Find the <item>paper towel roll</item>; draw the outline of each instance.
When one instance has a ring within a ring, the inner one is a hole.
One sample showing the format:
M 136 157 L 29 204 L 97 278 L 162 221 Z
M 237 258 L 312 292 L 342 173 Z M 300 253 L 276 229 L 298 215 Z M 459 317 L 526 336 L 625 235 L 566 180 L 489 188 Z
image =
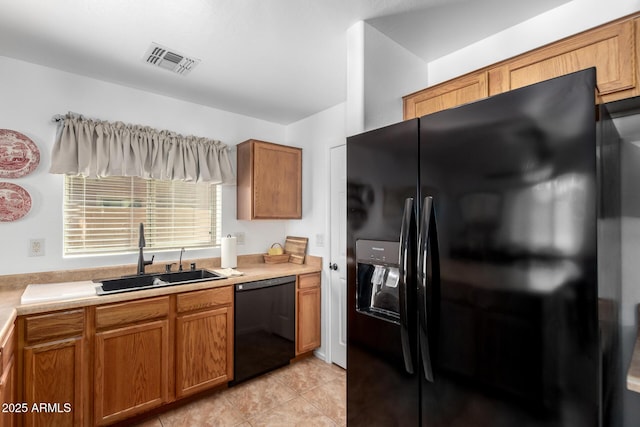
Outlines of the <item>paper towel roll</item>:
M 229 236 L 221 238 L 221 268 L 237 268 L 237 244 L 236 237 Z

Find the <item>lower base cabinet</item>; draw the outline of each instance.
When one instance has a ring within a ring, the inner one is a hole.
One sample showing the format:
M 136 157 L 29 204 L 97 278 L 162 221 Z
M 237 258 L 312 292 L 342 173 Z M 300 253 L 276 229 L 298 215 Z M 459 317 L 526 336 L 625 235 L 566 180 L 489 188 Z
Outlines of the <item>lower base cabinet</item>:
M 9 365 L 4 366 L 2 377 L 0 377 L 0 401 L 4 403 L 10 403 L 8 404 L 16 403 L 15 388 L 15 366 L 12 359 Z M 0 427 L 14 427 L 16 424 L 16 413 L 8 408 L 6 412 L 3 410 L 0 414 Z
M 97 424 L 102 425 L 138 414 L 159 406 L 168 401 L 168 320 L 161 320 L 96 334 L 95 394 L 96 398 L 94 407 Z
M 321 300 L 320 273 L 311 273 L 298 276 L 296 294 L 296 355 L 308 352 L 320 347 L 321 343 Z
M 29 405 L 26 413 L 25 426 L 66 426 L 81 425 L 83 412 L 82 397 L 82 373 L 83 338 L 75 338 L 48 344 L 30 346 L 24 350 L 25 370 L 25 383 L 29 385 L 25 390 L 25 401 Z M 55 405 L 55 409 L 51 410 L 47 407 L 40 411 L 41 405 Z M 34 410 L 33 404 L 39 409 Z
M 178 295 L 177 306 L 178 315 L 176 321 L 176 397 L 181 398 L 218 385 L 227 383 L 233 379 L 233 289 L 228 287 L 187 293 Z
M 15 336 L 13 327 L 6 335 L 6 339 L 1 343 L 0 350 L 0 402 L 7 404 L 14 404 L 17 402 L 16 397 L 16 373 L 14 352 L 15 346 Z M 16 411 L 12 410 L 3 406 L 0 416 L 0 427 L 14 427 L 16 424 Z
M 86 407 L 84 398 L 87 394 L 86 381 L 88 377 L 86 361 L 87 341 L 84 328 L 85 320 L 84 309 L 73 310 L 39 315 L 28 316 L 18 323 L 19 327 L 23 331 L 21 352 L 23 381 L 22 396 L 18 401 L 26 404 L 18 417 L 21 424 L 28 427 L 35 426 L 77 426 L 84 425 Z
M 148 411 L 169 401 L 169 296 L 98 307 L 96 309 L 95 357 L 94 374 L 94 416 L 96 425 L 106 425 Z
M 234 313 L 232 285 L 178 294 L 34 315 L 20 316 L 16 323 L 16 335 L 3 343 L 2 369 L 0 373 L 0 396 L 3 402 L 25 402 L 30 409 L 17 416 L 0 415 L 0 427 L 63 426 L 100 426 L 119 423 L 165 404 L 226 383 L 233 380 Z M 296 354 L 306 353 L 320 346 L 320 273 L 299 275 L 296 291 Z M 32 410 L 34 404 L 49 404 L 42 412 Z

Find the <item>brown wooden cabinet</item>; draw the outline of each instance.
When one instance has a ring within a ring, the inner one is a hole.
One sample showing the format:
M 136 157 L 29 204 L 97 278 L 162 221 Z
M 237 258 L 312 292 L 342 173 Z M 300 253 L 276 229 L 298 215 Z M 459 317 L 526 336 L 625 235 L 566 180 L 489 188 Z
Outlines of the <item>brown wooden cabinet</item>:
M 302 149 L 252 139 L 237 145 L 237 218 L 242 220 L 265 219 L 300 219 L 302 215 Z
M 567 38 L 471 73 L 425 89 L 403 97 L 404 105 L 404 119 L 406 120 L 446 109 L 563 75 L 593 67 L 597 69 L 597 85 L 600 97 L 598 102 L 609 102 L 640 95 L 639 39 L 640 35 L 640 20 L 634 17 L 627 17 Z
M 321 281 L 320 273 L 310 273 L 297 276 L 296 301 L 296 355 L 308 352 L 320 346 L 321 342 Z
M 481 99 L 487 97 L 489 94 L 487 78 L 487 71 L 480 72 L 471 74 L 428 89 L 423 90 L 407 96 L 403 97 L 404 109 L 404 119 L 407 120 L 412 118 L 419 117 Z
M 636 85 L 635 55 L 635 31 L 633 19 L 588 31 L 531 52 L 508 61 L 490 70 L 490 74 L 495 76 L 492 81 L 500 81 L 500 85 L 494 84 L 491 90 L 491 95 L 522 87 L 567 74 L 593 67 L 597 68 L 597 85 L 599 93 L 608 100 L 621 99 L 616 96 L 605 96 L 634 89 Z
M 227 382 L 233 379 L 233 289 L 230 285 L 225 287 L 179 294 L 177 298 L 176 343 L 176 397 L 180 398 Z
M 4 340 L 0 341 L 0 403 L 5 404 L 18 404 L 16 392 L 16 373 L 14 352 L 16 339 L 13 326 L 5 336 Z M 3 406 L 0 416 L 0 427 L 12 427 L 16 425 L 16 412 L 13 407 L 6 408 Z
M 88 376 L 86 357 L 87 351 L 87 340 L 85 334 L 85 309 L 67 311 L 28 316 L 18 321 L 22 344 L 21 348 L 23 369 L 22 376 L 23 380 L 21 402 L 25 402 L 29 408 L 23 418 L 25 426 L 78 426 L 84 424 L 86 407 L 84 398 L 87 394 L 86 383 Z M 33 405 L 51 404 L 55 406 L 42 411 L 31 410 Z
M 146 411 L 169 401 L 169 369 L 170 365 L 169 326 L 170 297 L 159 297 L 96 307 L 95 318 L 94 408 L 95 425 L 105 425 Z
M 55 411 L 40 412 L 28 411 L 17 419 L 19 426 L 63 426 L 106 425 L 120 422 L 171 402 L 217 386 L 223 386 L 233 379 L 233 354 L 234 336 L 233 285 L 214 288 L 43 314 L 19 316 L 16 331 L 17 340 L 8 337 L 0 348 L 0 395 L 4 401 L 25 402 L 31 407 L 35 403 L 59 404 Z M 320 346 L 320 273 L 298 275 L 296 295 L 296 354 L 308 352 Z M 0 420 L 0 427 L 13 426 L 13 417 L 2 416 Z M 18 350 L 14 360 L 14 345 Z M 16 394 L 13 380 L 18 385 Z

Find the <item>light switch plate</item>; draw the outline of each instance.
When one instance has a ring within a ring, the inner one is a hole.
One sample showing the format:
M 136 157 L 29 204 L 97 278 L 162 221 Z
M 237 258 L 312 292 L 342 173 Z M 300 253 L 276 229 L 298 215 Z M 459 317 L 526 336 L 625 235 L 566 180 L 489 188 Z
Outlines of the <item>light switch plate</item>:
M 30 239 L 28 249 L 28 256 L 30 257 L 45 256 L 45 241 L 44 237 L 39 239 Z
M 324 247 L 324 234 L 320 233 L 318 234 L 316 234 L 316 246 L 319 247 Z

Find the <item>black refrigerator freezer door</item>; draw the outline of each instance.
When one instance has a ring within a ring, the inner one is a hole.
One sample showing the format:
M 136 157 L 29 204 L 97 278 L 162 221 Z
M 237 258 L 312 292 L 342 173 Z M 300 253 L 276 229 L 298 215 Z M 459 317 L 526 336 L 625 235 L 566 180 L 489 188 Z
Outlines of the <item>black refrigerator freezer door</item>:
M 422 426 L 473 425 L 499 427 L 589 427 L 598 425 L 598 353 L 596 216 L 597 194 L 594 98 L 595 70 L 588 70 L 424 117 L 420 119 L 420 200 L 431 196 L 437 224 L 439 257 L 439 298 L 430 300 L 432 308 L 428 313 L 434 382 L 421 382 Z
M 414 426 L 419 424 L 419 382 L 415 373 L 417 348 L 414 265 L 416 242 L 415 200 L 418 172 L 418 120 L 414 120 L 349 138 L 347 142 L 347 269 L 348 294 L 347 321 L 348 334 L 347 357 L 347 421 L 349 426 L 399 425 Z M 378 259 L 370 252 L 391 247 L 397 248 L 394 256 Z M 387 302 L 372 300 L 377 290 L 386 287 L 386 292 L 380 294 Z M 390 271 L 398 273 L 397 286 L 395 278 L 388 280 Z M 368 242 L 389 242 L 378 246 Z

